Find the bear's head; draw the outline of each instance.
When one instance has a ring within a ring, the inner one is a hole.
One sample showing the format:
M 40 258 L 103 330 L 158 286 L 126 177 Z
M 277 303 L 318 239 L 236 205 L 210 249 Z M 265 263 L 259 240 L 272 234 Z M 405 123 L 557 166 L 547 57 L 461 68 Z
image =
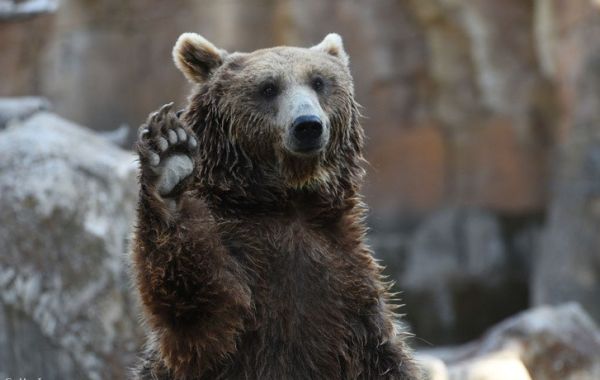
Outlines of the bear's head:
M 339 35 L 329 33 L 321 43 L 309 48 L 279 47 L 258 50 L 250 53 L 229 53 L 217 47 L 198 34 L 185 33 L 178 40 L 172 52 L 175 64 L 195 87 L 183 119 L 197 133 L 200 142 L 198 180 L 201 189 L 215 201 L 226 202 L 235 207 L 268 208 L 290 200 L 306 199 L 326 207 L 341 207 L 347 200 L 355 198 L 363 174 L 362 161 L 363 131 L 359 124 L 358 106 L 354 99 L 353 81 L 349 69 L 349 60 Z

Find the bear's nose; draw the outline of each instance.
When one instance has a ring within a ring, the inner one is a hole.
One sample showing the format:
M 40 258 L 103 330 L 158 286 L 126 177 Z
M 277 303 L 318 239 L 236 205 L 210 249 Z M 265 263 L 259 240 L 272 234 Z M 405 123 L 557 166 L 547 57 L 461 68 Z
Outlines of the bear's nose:
M 298 148 L 302 151 L 308 151 L 321 147 L 320 138 L 323 132 L 323 126 L 319 117 L 315 115 L 304 115 L 295 119 L 292 125 L 292 134 L 296 142 Z

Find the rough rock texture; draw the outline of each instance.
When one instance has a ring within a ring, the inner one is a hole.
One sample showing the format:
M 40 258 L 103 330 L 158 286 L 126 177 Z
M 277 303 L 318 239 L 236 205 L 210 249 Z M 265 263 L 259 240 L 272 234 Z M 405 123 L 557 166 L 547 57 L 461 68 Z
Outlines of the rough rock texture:
M 517 356 L 510 352 L 501 352 L 474 358 L 453 366 L 449 371 L 448 380 L 533 380 L 521 360 Z
M 518 369 L 520 361 L 524 366 L 533 380 L 594 380 L 600 378 L 600 329 L 578 304 L 571 303 L 553 307 L 541 307 L 519 314 L 504 321 L 491 329 L 479 340 L 455 349 L 433 350 L 427 353 L 437 357 L 447 364 L 450 379 L 470 379 L 493 380 L 501 378 L 508 379 L 528 379 L 523 371 Z M 497 378 L 498 373 L 505 373 L 512 368 L 514 375 Z M 481 375 L 474 377 L 465 377 L 468 373 Z M 504 365 L 497 361 L 504 360 Z
M 0 59 L 0 71 L 15 73 L 0 88 L 0 95 L 23 95 L 38 93 L 49 97 L 60 114 L 97 129 L 110 130 L 124 123 L 136 127 L 149 111 L 173 99 L 182 102 L 189 89 L 171 62 L 170 51 L 177 36 L 184 31 L 196 31 L 229 50 L 251 50 L 277 44 L 308 45 L 316 43 L 331 31 L 341 32 L 351 57 L 358 101 L 365 106 L 365 124 L 369 137 L 369 155 L 372 166 L 368 189 L 371 206 L 381 215 L 421 216 L 447 202 L 468 202 L 507 212 L 525 213 L 539 210 L 545 202 L 547 143 L 552 131 L 552 118 L 547 116 L 548 92 L 536 61 L 532 1 L 438 0 L 327 2 L 315 0 L 233 1 L 117 1 L 87 2 L 63 0 L 54 16 L 37 18 L 37 29 L 31 22 L 0 24 L 0 49 L 11 53 Z
M 504 212 L 528 212 L 542 207 L 544 199 L 544 182 L 545 141 L 538 137 L 536 127 L 547 133 L 552 129 L 547 119 L 532 120 L 531 116 L 537 108 L 545 108 L 544 99 L 537 99 L 537 93 L 546 85 L 537 71 L 534 53 L 531 18 L 533 13 L 533 3 L 515 0 L 498 2 L 486 0 L 469 1 L 427 0 L 409 1 L 424 34 L 427 48 L 426 63 L 428 80 L 431 89 L 427 101 L 430 106 L 429 116 L 441 128 L 447 152 L 446 194 L 451 200 L 482 205 Z
M 494 215 L 483 210 L 472 208 L 450 208 L 435 214 L 417 229 L 404 262 L 404 270 L 394 276 L 400 279 L 399 285 L 408 320 L 417 332 L 417 337 L 436 344 L 463 341 L 477 337 L 486 327 L 498 322 L 513 313 L 527 307 L 527 272 L 519 258 L 512 255 L 505 243 L 500 224 Z
M 565 108 L 561 123 L 563 142 L 559 148 L 559 168 L 549 209 L 548 221 L 535 270 L 533 284 L 533 301 L 537 304 L 555 304 L 573 300 L 578 301 L 596 320 L 600 321 L 600 114 L 600 18 L 600 7 L 597 2 L 545 0 L 540 2 L 539 19 L 544 28 L 539 32 L 548 42 L 545 52 L 547 70 L 558 78 L 561 101 Z
M 126 242 L 132 221 L 136 194 L 134 157 L 86 130 L 49 113 L 41 112 L 0 132 L 0 267 L 0 379 L 8 377 L 90 379 L 125 378 L 125 366 L 132 363 L 132 353 L 139 345 L 139 326 L 127 279 L 125 262 Z
M 35 94 L 42 94 L 42 85 L 43 56 L 47 42 L 51 39 L 54 17 L 52 12 L 42 13 L 36 16 L 21 17 L 14 13 L 19 13 L 15 8 L 22 9 L 17 4 L 23 3 L 10 0 L 3 0 L 0 6 L 0 14 L 4 13 L 5 17 L 0 16 L 0 66 L 2 77 L 0 84 L 0 96 L 27 96 Z
M 0 130 L 5 128 L 8 123 L 21 121 L 29 117 L 38 112 L 50 109 L 50 104 L 48 100 L 44 98 L 34 97 L 17 97 L 15 98 L 0 98 Z

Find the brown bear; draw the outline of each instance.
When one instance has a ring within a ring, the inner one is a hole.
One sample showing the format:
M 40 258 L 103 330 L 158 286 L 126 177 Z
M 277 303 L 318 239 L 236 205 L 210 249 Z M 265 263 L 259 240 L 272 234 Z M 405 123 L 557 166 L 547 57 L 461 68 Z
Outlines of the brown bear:
M 134 377 L 141 379 L 416 379 L 416 371 L 390 302 L 389 285 L 382 280 L 381 271 L 365 241 L 365 209 L 359 190 L 363 175 L 363 135 L 346 52 L 338 34 L 329 34 L 321 43 L 310 48 L 277 47 L 246 53 L 226 53 L 197 34 L 183 33 L 172 51 L 176 65 L 195 86 L 187 108 L 179 115 L 171 111 L 171 104 L 164 106 L 141 127 L 137 147 L 141 165 L 139 206 L 133 248 L 133 271 L 149 333 L 147 346 Z

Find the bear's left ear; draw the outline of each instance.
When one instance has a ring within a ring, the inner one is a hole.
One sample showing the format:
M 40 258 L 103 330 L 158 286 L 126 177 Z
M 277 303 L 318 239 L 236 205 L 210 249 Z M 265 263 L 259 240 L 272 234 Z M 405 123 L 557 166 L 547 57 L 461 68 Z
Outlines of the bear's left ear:
M 176 66 L 184 75 L 187 79 L 193 83 L 204 83 L 210 76 L 223 62 L 227 54 L 225 50 L 219 49 L 214 45 L 199 34 L 193 33 L 184 33 L 178 39 L 173 49 L 173 58 Z
M 346 65 L 350 64 L 349 63 L 349 57 L 345 51 L 344 48 L 341 36 L 335 33 L 330 33 L 317 45 L 311 47 L 311 50 L 315 50 L 322 51 L 338 58 Z

